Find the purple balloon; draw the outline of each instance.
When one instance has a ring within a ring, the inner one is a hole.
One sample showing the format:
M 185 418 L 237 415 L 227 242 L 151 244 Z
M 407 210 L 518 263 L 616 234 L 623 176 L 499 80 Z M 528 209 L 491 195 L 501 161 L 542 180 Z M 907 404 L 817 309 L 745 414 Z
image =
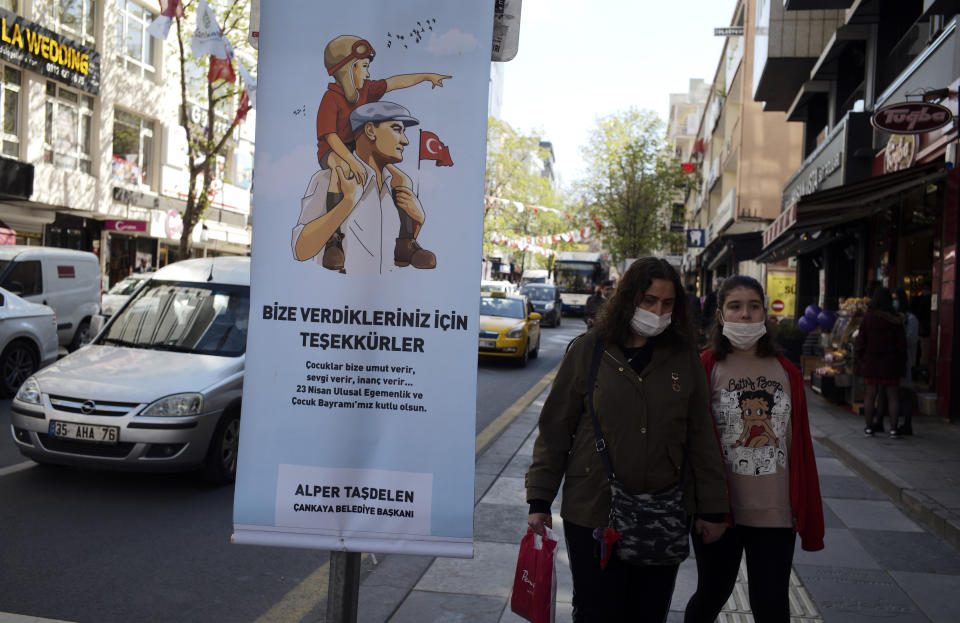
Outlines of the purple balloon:
M 811 304 L 805 308 L 804 316 L 808 319 L 811 324 L 816 325 L 817 323 L 817 318 L 818 314 L 822 311 L 817 305 Z
M 807 334 L 815 329 L 815 325 L 806 315 L 799 318 L 797 322 L 797 326 Z
M 817 323 L 824 331 L 830 331 L 833 327 L 836 321 L 836 313 L 829 310 L 822 310 L 817 317 Z

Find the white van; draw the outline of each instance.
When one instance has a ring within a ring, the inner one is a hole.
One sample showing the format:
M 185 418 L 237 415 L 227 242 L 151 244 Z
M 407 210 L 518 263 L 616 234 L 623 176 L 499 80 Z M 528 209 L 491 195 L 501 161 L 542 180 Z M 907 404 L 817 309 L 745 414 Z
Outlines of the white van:
M 521 287 L 529 283 L 546 284 L 552 284 L 553 282 L 547 269 L 525 269 L 522 274 L 520 283 Z
M 90 319 L 100 311 L 101 293 L 101 277 L 98 257 L 92 253 L 62 248 L 9 245 L 0 245 L 0 286 L 17 294 L 29 301 L 52 307 L 56 313 L 58 339 L 60 344 L 73 351 L 88 340 Z

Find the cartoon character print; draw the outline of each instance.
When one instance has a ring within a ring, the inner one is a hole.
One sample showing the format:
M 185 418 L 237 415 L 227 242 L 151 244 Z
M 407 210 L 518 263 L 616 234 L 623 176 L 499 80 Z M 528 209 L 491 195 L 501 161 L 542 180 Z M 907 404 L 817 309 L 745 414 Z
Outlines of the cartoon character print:
M 734 474 L 759 476 L 776 473 L 778 469 L 786 469 L 786 437 L 790 413 L 790 402 L 789 395 L 778 382 L 762 378 L 755 379 L 740 379 L 719 392 L 719 399 L 713 406 L 725 459 Z

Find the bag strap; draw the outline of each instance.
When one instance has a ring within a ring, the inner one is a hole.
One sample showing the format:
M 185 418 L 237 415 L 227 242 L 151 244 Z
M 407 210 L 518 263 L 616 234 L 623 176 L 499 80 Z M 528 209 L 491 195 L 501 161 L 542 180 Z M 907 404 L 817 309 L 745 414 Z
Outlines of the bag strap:
M 608 480 L 612 481 L 615 480 L 615 474 L 602 432 L 599 420 L 595 411 L 593 399 L 595 385 L 602 357 L 605 350 L 605 345 L 602 339 L 598 337 L 594 347 L 589 375 L 587 396 L 588 408 L 591 416 L 595 434 L 595 447 L 600 456 L 608 475 Z

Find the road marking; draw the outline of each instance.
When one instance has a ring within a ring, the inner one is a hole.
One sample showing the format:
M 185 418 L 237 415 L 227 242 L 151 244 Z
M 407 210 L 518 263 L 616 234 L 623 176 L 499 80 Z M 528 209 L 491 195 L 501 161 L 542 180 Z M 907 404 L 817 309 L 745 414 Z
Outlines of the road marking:
M 324 563 L 298 585 L 292 589 L 266 613 L 257 619 L 254 623 L 272 623 L 278 621 L 300 621 L 312 610 L 327 597 L 329 585 L 329 561 Z M 554 379 L 559 369 L 559 364 L 549 372 L 482 431 L 477 435 L 476 454 L 479 455 L 494 438 L 525 410 Z M 365 553 L 361 560 L 365 560 L 371 554 Z
M 0 477 L 28 469 L 36 466 L 37 463 L 30 461 L 25 461 L 20 463 L 8 466 L 0 469 Z
M 531 388 L 477 435 L 476 442 L 476 454 L 479 455 L 499 433 L 503 431 L 516 417 L 520 415 L 553 380 L 559 369 L 559 364 L 543 377 Z

